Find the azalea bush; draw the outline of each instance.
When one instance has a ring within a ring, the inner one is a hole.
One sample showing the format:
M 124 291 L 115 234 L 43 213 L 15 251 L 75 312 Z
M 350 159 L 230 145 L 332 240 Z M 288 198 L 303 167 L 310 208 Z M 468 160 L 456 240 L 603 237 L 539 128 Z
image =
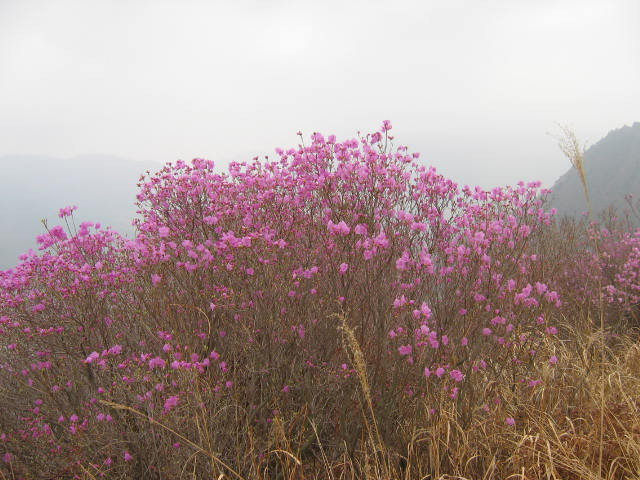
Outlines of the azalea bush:
M 621 333 L 640 327 L 640 229 L 631 229 L 614 217 L 609 216 L 597 221 L 578 221 L 566 219 L 546 231 L 546 247 L 554 261 L 547 262 L 551 270 L 547 270 L 547 276 L 555 289 L 562 292 L 564 312 L 598 323 L 602 314 L 608 327 Z M 560 237 L 563 243 L 557 242 Z
M 278 159 L 231 164 L 224 174 L 209 160 L 179 161 L 141 179 L 138 200 L 137 238 L 130 240 L 90 222 L 73 228 L 73 207 L 59 211 L 67 227 L 54 226 L 39 238 L 42 252 L 26 254 L 18 266 L 0 274 L 0 400 L 5 407 L 0 417 L 0 448 L 4 471 L 27 479 L 36 471 L 41 478 L 177 478 L 188 473 L 194 477 L 267 478 L 350 466 L 358 475 L 406 468 L 407 448 L 429 459 L 429 446 L 414 443 L 418 429 L 437 428 L 453 416 L 463 432 L 484 424 L 516 429 L 521 412 L 515 399 L 535 397 L 552 378 L 559 358 L 549 346 L 558 332 L 555 322 L 564 306 L 560 286 L 572 295 L 567 283 L 548 273 L 560 269 L 548 247 L 553 216 L 543 208 L 544 193 L 537 182 L 490 190 L 457 185 L 423 164 L 403 146 L 394 146 L 390 123 L 385 121 L 379 132 L 345 141 L 316 133 L 295 148 L 276 151 Z M 625 250 L 611 249 L 614 280 L 604 291 L 637 303 L 637 237 L 624 237 Z M 431 472 L 455 463 L 451 458 L 420 467 Z M 483 460 L 475 459 L 470 468 L 482 468 Z

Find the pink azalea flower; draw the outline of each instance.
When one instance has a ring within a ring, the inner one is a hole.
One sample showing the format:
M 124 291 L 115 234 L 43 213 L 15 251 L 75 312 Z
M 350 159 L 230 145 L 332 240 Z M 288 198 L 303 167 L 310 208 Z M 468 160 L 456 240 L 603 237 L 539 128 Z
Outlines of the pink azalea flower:
M 404 251 L 403 255 L 399 258 L 396 261 L 396 268 L 399 270 L 403 271 L 408 269 L 409 261 L 409 255 L 408 251 Z
M 60 208 L 58 217 L 63 218 L 67 216 L 70 216 L 74 210 L 77 210 L 78 206 L 67 206 L 61 209 Z
M 367 232 L 367 226 L 364 224 L 359 224 L 355 226 L 354 231 L 356 234 L 361 235 L 365 235 Z
M 109 354 L 115 355 L 119 355 L 122 351 L 122 346 L 120 345 L 113 345 L 108 351 Z
M 88 357 L 84 360 L 84 363 L 91 363 L 98 359 L 99 358 L 99 354 L 98 353 L 94 351 L 95 352 L 90 353 Z
M 164 406 L 165 413 L 166 412 L 168 412 L 179 404 L 179 397 L 177 396 L 171 396 L 165 401 Z
M 160 357 L 155 357 L 151 359 L 150 359 L 148 363 L 150 369 L 159 368 L 165 368 L 166 364 L 166 361 Z
M 399 308 L 403 306 L 407 303 L 407 300 L 405 296 L 403 294 L 402 296 L 395 299 L 393 303 L 394 308 Z
M 398 347 L 398 352 L 401 353 L 399 354 L 404 356 L 407 355 L 411 355 L 412 351 L 412 347 L 409 343 L 408 345 L 406 345 Z
M 338 224 L 334 224 L 330 219 L 327 224 L 328 229 L 332 234 L 337 235 L 345 236 L 349 234 L 351 229 L 344 221 L 340 221 Z

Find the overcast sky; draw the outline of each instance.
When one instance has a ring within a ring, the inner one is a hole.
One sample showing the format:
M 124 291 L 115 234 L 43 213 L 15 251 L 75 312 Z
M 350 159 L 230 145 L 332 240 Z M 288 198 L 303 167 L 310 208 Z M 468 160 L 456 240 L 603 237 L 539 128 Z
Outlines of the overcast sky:
M 163 162 L 203 156 L 224 163 L 272 153 L 275 147 L 296 146 L 296 131 L 334 133 L 343 139 L 376 129 L 384 118 L 392 120 L 397 141 L 422 154 L 421 160 L 462 183 L 490 186 L 540 178 L 548 186 L 569 167 L 547 132 L 554 131 L 556 122 L 572 125 L 579 137 L 593 143 L 612 129 L 640 120 L 640 2 L 636 0 L 421 0 L 367 1 L 241 0 L 224 1 L 152 0 L 0 0 L 0 155 L 37 154 L 65 157 L 89 153 L 114 155 L 134 160 Z

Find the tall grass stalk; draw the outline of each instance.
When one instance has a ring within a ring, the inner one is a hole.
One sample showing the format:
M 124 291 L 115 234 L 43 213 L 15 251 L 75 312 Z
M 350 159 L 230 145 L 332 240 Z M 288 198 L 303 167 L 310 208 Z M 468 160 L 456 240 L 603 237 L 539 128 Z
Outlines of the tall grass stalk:
M 587 205 L 588 218 L 590 222 L 593 220 L 593 213 L 584 161 L 585 147 L 581 145 L 574 131 L 568 125 L 560 126 L 562 133 L 558 140 L 559 147 L 563 153 L 569 160 L 571 164 L 576 171 L 582 185 Z M 603 287 L 600 276 L 598 279 L 598 309 L 600 333 L 601 351 L 601 362 L 604 366 L 605 356 L 604 349 L 605 341 Z M 604 383 L 601 383 L 600 425 L 599 471 L 602 472 L 602 468 L 604 443 L 603 439 L 604 431 Z M 598 259 L 602 257 L 599 243 L 595 235 L 592 242 Z

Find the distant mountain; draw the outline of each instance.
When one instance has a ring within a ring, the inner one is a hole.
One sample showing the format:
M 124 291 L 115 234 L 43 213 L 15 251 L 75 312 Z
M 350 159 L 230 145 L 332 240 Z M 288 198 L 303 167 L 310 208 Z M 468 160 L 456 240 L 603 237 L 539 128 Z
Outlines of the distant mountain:
M 161 168 L 161 163 L 143 163 L 107 156 L 88 155 L 67 159 L 62 159 L 40 156 L 0 156 L 0 271 L 18 264 L 18 256 L 37 246 L 35 237 L 45 231 L 40 219 L 47 219 L 49 227 L 64 223 L 58 217 L 58 210 L 68 205 L 77 205 L 78 209 L 74 214 L 76 224 L 87 220 L 101 223 L 129 236 L 133 234 L 131 222 L 135 215 L 135 196 L 137 192 L 137 182 L 141 174 L 147 170 L 155 171 Z
M 626 195 L 632 194 L 637 202 L 640 197 L 640 122 L 636 122 L 631 126 L 626 126 L 608 133 L 605 137 L 585 151 L 584 161 L 587 183 L 591 200 L 593 213 L 595 216 L 612 206 L 621 214 L 627 207 L 627 203 L 624 199 Z M 551 205 L 556 208 L 560 214 L 571 215 L 580 215 L 588 210 L 581 183 L 575 169 L 571 168 L 558 179 L 552 188 Z

